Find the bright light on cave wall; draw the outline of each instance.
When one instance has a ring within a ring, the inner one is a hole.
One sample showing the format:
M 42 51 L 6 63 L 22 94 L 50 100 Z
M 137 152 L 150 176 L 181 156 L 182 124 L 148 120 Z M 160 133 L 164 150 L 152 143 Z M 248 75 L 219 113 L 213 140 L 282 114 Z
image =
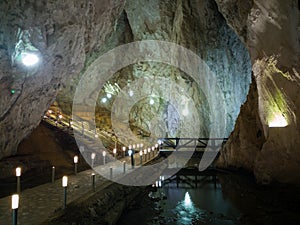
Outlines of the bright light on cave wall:
M 275 114 L 275 116 L 273 118 L 269 123 L 269 127 L 286 127 L 288 125 L 287 121 L 283 115 L 278 113 L 279 114 Z

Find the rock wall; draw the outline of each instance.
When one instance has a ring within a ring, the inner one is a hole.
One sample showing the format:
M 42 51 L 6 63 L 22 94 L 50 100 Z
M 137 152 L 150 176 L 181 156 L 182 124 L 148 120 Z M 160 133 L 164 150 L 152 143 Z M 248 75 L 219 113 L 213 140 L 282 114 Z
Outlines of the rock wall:
M 0 4 L 0 54 L 0 92 L 0 158 L 16 153 L 17 146 L 23 138 L 27 136 L 39 123 L 43 115 L 55 99 L 58 90 L 68 82 L 70 78 L 81 71 L 86 60 L 92 56 L 92 52 L 99 48 L 104 42 L 107 35 L 112 32 L 115 22 L 123 8 L 125 1 L 112 0 L 99 1 L 95 0 L 65 1 L 57 1 L 43 0 L 39 1 L 29 0 L 0 1 Z M 21 62 L 21 57 L 24 52 L 34 52 L 41 58 L 37 65 L 26 68 Z
M 226 115 L 226 132 L 221 136 L 228 136 L 232 130 L 240 109 L 240 105 L 245 101 L 251 79 L 251 69 L 250 58 L 244 46 L 238 37 L 227 25 L 214 2 L 205 0 L 201 1 L 143 1 L 127 0 L 122 15 L 117 22 L 116 29 L 102 47 L 101 51 L 95 53 L 94 59 L 108 50 L 125 43 L 144 40 L 160 40 L 173 42 L 183 46 L 199 55 L 208 66 L 211 71 L 216 77 L 225 99 Z M 180 92 L 187 97 L 186 103 L 180 99 L 175 99 L 182 104 L 195 105 L 200 125 L 200 136 L 205 137 L 209 136 L 211 121 L 209 120 L 210 108 L 201 89 L 188 75 L 171 66 L 160 63 L 140 62 L 124 69 L 116 74 L 108 81 L 107 86 L 116 84 L 123 90 L 132 83 L 142 77 L 146 79 L 152 85 L 144 85 L 138 89 L 134 90 L 134 95 L 141 96 L 145 93 L 152 93 L 156 96 L 162 96 L 168 93 L 174 99 Z M 176 137 L 181 136 L 192 137 L 197 131 L 190 129 L 181 130 L 174 128 L 180 121 L 180 116 L 168 103 L 167 99 L 154 98 L 153 107 L 147 107 L 150 97 L 140 101 L 132 108 L 129 118 L 132 130 L 142 130 L 144 134 L 154 134 L 158 137 Z M 103 123 L 98 123 L 101 129 L 112 130 L 109 117 L 103 118 L 103 111 L 110 111 L 114 99 L 121 91 L 116 91 L 111 99 L 104 103 L 100 102 L 106 95 L 104 87 L 97 102 L 98 112 L 97 118 L 102 117 Z M 66 113 L 70 113 L 74 90 L 80 77 L 80 75 L 65 89 L 60 92 L 57 99 L 59 104 Z M 162 86 L 160 81 L 165 78 L 179 86 L 180 90 L 176 87 L 169 89 Z M 130 138 L 121 136 L 118 140 L 123 141 Z M 187 107 L 189 111 L 193 111 L 192 107 Z M 169 124 L 171 120 L 175 121 L 173 125 Z M 160 90 L 153 90 L 153 86 Z M 123 131 L 124 135 L 129 132 Z
M 299 1 L 294 0 L 284 1 L 277 0 L 263 1 L 217 1 L 219 9 L 226 19 L 228 23 L 244 41 L 250 53 L 255 87 L 251 88 L 247 101 L 243 107 L 239 116 L 234 130 L 221 154 L 219 165 L 226 167 L 230 166 L 246 168 L 254 173 L 258 181 L 264 183 L 275 181 L 300 184 L 300 177 L 299 126 L 298 122 L 300 101 L 298 95 L 300 80 L 299 74 L 300 48 L 300 32 Z M 287 127 L 270 127 L 275 120 L 279 123 L 287 123 Z

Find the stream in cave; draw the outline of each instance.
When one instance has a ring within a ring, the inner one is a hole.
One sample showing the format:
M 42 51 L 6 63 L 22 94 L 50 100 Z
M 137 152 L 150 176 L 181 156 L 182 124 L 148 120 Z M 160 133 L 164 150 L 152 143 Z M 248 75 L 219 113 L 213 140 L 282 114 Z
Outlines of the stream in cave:
M 197 188 L 190 186 L 181 182 L 177 189 L 176 182 L 165 184 L 163 188 L 151 192 L 136 205 L 123 213 L 117 225 L 157 225 L 161 224 L 176 225 L 230 225 L 234 224 L 241 225 L 267 225 L 300 224 L 300 205 L 300 193 L 297 187 L 289 187 L 276 184 L 269 186 L 265 186 L 257 185 L 252 177 L 244 174 L 240 175 L 232 174 L 218 174 L 216 186 L 210 177 L 199 184 Z

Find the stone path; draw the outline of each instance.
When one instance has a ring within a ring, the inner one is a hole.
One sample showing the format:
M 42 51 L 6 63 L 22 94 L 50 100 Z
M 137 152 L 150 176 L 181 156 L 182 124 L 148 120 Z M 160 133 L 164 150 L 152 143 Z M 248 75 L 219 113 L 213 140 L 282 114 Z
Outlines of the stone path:
M 27 189 L 20 194 L 20 203 L 18 211 L 18 224 L 23 225 L 38 225 L 50 218 L 53 213 L 62 210 L 63 202 L 63 191 L 61 178 L 52 183 L 48 183 L 29 189 Z M 67 204 L 88 194 L 93 191 L 91 174 L 95 171 L 92 170 L 88 170 L 68 177 Z M 0 198 L 0 225 L 8 225 L 12 223 L 11 196 Z M 113 178 L 124 176 L 123 165 L 116 167 L 116 163 L 112 162 L 102 166 L 96 167 L 95 170 L 107 170 L 101 173 L 106 177 L 110 178 L 110 168 L 113 167 Z M 96 172 L 96 191 L 102 190 L 112 184 L 112 182 L 99 175 Z M 123 159 L 122 160 L 126 162 L 126 174 L 132 172 L 129 156 Z M 143 164 L 147 163 L 157 156 L 155 153 L 154 157 L 143 162 Z M 136 160 L 137 164 L 140 164 L 140 160 Z M 139 155 L 137 154 L 134 156 L 139 159 Z

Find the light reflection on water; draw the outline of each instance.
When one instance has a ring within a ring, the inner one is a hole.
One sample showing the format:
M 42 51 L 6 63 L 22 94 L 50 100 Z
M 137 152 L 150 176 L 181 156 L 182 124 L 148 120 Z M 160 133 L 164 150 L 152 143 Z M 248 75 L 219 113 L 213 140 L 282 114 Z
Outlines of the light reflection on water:
M 179 188 L 176 187 L 176 182 L 165 184 L 165 186 L 157 191 L 150 194 L 150 198 L 146 197 L 140 199 L 135 207 L 125 211 L 117 225 L 184 225 L 231 225 L 240 224 L 256 225 L 260 224 L 269 225 L 284 225 L 282 224 L 296 225 L 300 225 L 300 192 L 298 187 L 289 187 L 284 185 L 262 186 L 255 184 L 254 179 L 244 174 L 218 174 L 216 184 L 209 177 L 199 178 L 198 188 L 192 188 L 190 184 L 179 183 Z
M 204 183 L 197 188 L 191 188 L 188 184 L 181 183 L 179 188 L 176 187 L 176 183 L 171 183 L 167 184 L 162 188 L 158 188 L 156 192 L 149 192 L 149 198 L 145 198 L 139 207 L 133 210 L 127 211 L 120 219 L 118 225 L 162 225 L 166 224 L 171 225 L 235 225 L 234 219 L 238 217 L 240 213 L 234 206 L 229 199 L 226 199 L 223 195 L 222 188 L 218 182 L 216 186 L 213 182 L 208 181 Z
M 194 189 L 186 187 L 176 188 L 171 185 L 160 190 L 156 193 L 156 197 L 161 196 L 165 196 L 166 200 L 161 200 L 157 202 L 157 210 L 161 210 L 159 222 L 156 220 L 146 224 L 151 225 L 161 224 L 176 225 L 191 225 L 195 224 L 218 225 L 235 225 L 233 218 L 236 218 L 239 214 L 238 210 L 234 208 L 234 207 L 228 199 L 224 199 L 222 193 L 221 189 L 215 189 L 213 185 L 207 184 L 200 188 Z
M 179 202 L 178 203 L 174 211 L 174 214 L 177 215 L 177 223 L 184 225 L 188 225 L 192 224 L 193 221 L 198 220 L 201 214 L 200 210 L 194 206 L 193 202 L 192 201 L 188 192 L 186 192 L 185 195 L 184 200 L 183 200 Z

